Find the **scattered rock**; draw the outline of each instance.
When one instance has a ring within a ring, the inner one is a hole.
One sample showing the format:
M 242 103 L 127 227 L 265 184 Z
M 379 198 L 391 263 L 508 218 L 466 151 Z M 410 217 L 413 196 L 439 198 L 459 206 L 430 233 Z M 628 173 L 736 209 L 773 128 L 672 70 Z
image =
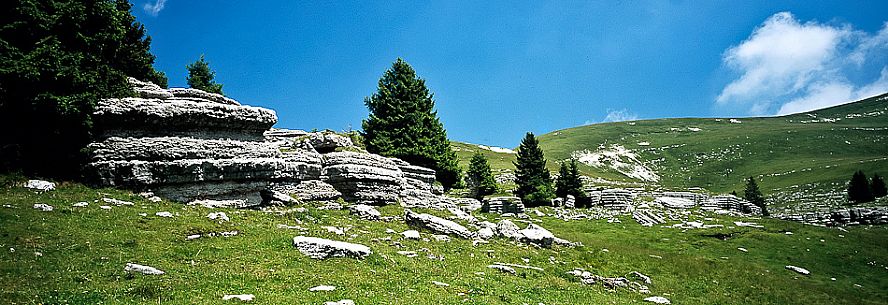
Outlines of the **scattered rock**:
M 520 198 L 516 197 L 491 197 L 484 200 L 481 207 L 481 211 L 485 213 L 495 213 L 502 214 L 509 213 L 520 214 L 524 213 L 524 206 Z
M 74 207 L 85 207 L 89 205 L 87 202 L 78 202 L 71 205 Z
M 420 234 L 418 231 L 414 230 L 408 230 L 401 233 L 402 236 L 407 239 L 420 239 Z
M 293 239 L 294 246 L 302 253 L 314 259 L 323 259 L 331 257 L 346 257 L 362 259 L 373 253 L 370 248 L 363 245 L 312 237 L 298 236 Z
M 809 275 L 810 273 L 810 271 L 806 269 L 800 267 L 789 265 L 785 266 L 786 269 L 796 272 L 803 275 Z
M 495 233 L 494 233 L 493 229 L 486 227 L 480 229 L 476 232 L 476 236 L 481 239 L 486 240 L 494 237 Z
M 332 291 L 336 289 L 336 287 L 335 286 L 323 285 L 319 285 L 321 286 L 316 286 L 309 289 L 309 291 L 313 292 L 320 291 Z
M 110 206 L 103 205 L 99 207 L 102 209 L 107 210 L 109 210 L 113 208 Z
M 747 249 L 742 247 L 738 247 L 737 249 L 742 252 L 748 252 L 748 251 Z
M 625 277 L 632 279 L 636 279 L 646 284 L 650 285 L 652 282 L 650 278 L 648 276 L 636 271 L 634 271 L 629 274 Z
M 54 208 L 50 205 L 42 203 L 38 203 L 33 205 L 33 208 L 36 209 L 46 212 L 52 211 L 53 209 Z
M 505 273 L 516 274 L 516 270 L 514 268 L 507 266 L 497 264 L 487 265 L 488 268 L 498 270 Z
M 24 185 L 25 188 L 27 188 L 40 191 L 50 191 L 55 190 L 56 186 L 56 184 L 48 181 L 40 180 L 28 180 Z
M 471 239 L 475 234 L 467 229 L 467 228 L 452 221 L 428 214 L 415 213 L 408 209 L 405 209 L 405 221 L 410 226 L 427 229 L 438 233 L 457 236 L 462 238 Z
M 166 272 L 160 270 L 153 267 L 142 265 L 131 263 L 126 263 L 124 270 L 129 273 L 139 273 L 149 275 L 161 275 Z
M 368 205 L 359 204 L 349 206 L 349 210 L 351 214 L 356 216 L 362 219 L 369 220 L 379 220 L 381 216 L 381 213 L 373 207 Z
M 329 301 L 324 303 L 324 305 L 355 305 L 355 303 L 353 300 L 347 299 L 342 299 L 344 300 L 336 301 Z
M 224 295 L 222 299 L 223 301 L 234 300 L 242 301 L 247 302 L 253 301 L 255 297 L 253 294 L 242 294 L 238 295 Z
M 160 217 L 171 218 L 175 216 L 170 212 L 164 211 L 163 211 L 162 212 L 158 212 L 154 214 L 157 216 Z
M 212 212 L 205 216 L 211 220 L 219 220 L 219 222 L 223 222 L 228 221 L 230 220 L 226 213 L 222 212 Z
M 649 302 L 651 302 L 657 304 L 671 304 L 670 300 L 667 299 L 663 297 L 657 296 L 652 296 L 654 297 L 649 297 L 644 299 L 644 301 Z
M 518 240 L 523 236 L 519 231 L 519 227 L 509 220 L 505 219 L 496 224 L 497 234 L 506 238 Z
M 450 237 L 446 235 L 432 235 L 432 238 L 437 241 L 445 242 L 449 242 L 450 241 Z
M 446 283 L 437 281 L 432 281 L 433 284 L 437 286 L 445 287 L 449 287 L 450 285 Z
M 418 256 L 418 254 L 414 251 L 397 251 L 397 254 L 405 256 L 409 258 L 410 258 Z
M 553 234 L 547 230 L 535 224 L 531 224 L 526 228 L 518 232 L 522 235 L 519 240 L 526 243 L 538 245 L 539 246 L 549 248 L 553 243 L 555 238 Z
M 124 206 L 122 205 L 130 206 L 134 206 L 134 203 L 128 201 L 120 200 L 112 198 L 102 198 L 102 201 L 109 204 L 113 204 L 119 206 Z

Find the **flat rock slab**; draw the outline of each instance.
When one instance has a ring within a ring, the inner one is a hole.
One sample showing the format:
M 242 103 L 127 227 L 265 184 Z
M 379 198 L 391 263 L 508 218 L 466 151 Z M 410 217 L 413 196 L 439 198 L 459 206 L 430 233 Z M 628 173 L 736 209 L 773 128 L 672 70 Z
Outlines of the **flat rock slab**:
M 809 275 L 810 273 L 810 271 L 804 268 L 798 267 L 796 266 L 788 265 L 784 267 L 787 269 L 796 272 L 803 275 Z
M 459 237 L 468 239 L 474 237 L 474 233 L 458 223 L 432 215 L 419 213 L 415 213 L 408 209 L 405 209 L 405 221 L 410 226 L 428 229 L 434 232 L 443 234 L 452 235 Z
M 139 273 L 149 275 L 161 275 L 166 272 L 160 270 L 153 267 L 142 265 L 131 263 L 126 263 L 124 270 L 129 273 Z
M 365 258 L 373 252 L 369 247 L 363 245 L 312 237 L 298 236 L 293 239 L 294 246 L 302 253 L 314 259 L 323 259 L 331 257 L 347 257 L 361 259 Z
M 657 296 L 653 296 L 655 297 L 649 297 L 644 299 L 644 301 L 653 303 L 658 304 L 671 304 L 670 300 L 667 299 L 663 297 Z
M 23 187 L 27 188 L 40 191 L 51 191 L 55 189 L 56 185 L 56 184 L 48 181 L 40 180 L 28 180 L 28 182 Z

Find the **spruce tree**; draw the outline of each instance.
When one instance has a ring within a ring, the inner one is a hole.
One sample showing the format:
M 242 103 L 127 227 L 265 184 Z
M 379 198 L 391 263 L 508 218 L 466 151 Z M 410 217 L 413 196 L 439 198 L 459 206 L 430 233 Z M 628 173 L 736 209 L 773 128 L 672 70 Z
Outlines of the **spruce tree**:
M 496 192 L 496 185 L 488 161 L 481 152 L 477 152 L 472 158 L 466 175 L 466 182 L 471 192 L 473 197 L 480 200 L 485 196 Z
M 858 170 L 858 171 L 854 173 L 849 183 L 847 192 L 848 196 L 848 200 L 853 203 L 863 203 L 873 201 L 874 199 L 869 183 L 865 175 L 862 171 Z
M 210 69 L 204 55 L 201 55 L 198 61 L 195 62 L 186 66 L 187 72 L 188 70 L 187 81 L 189 87 L 212 93 L 223 94 L 222 89 L 223 85 L 219 84 L 214 81 L 215 76 L 215 72 Z
M 364 102 L 371 114 L 362 123 L 364 142 L 369 152 L 401 159 L 415 165 L 435 169 L 437 180 L 448 190 L 460 182 L 461 171 L 458 165 L 456 154 L 451 148 L 446 132 L 434 109 L 435 102 L 423 79 L 419 78 L 413 68 L 399 57 L 379 80 L 377 91 L 371 96 L 365 98 Z
M 554 195 L 550 174 L 546 168 L 546 160 L 537 140 L 532 133 L 528 132 L 522 141 L 517 151 L 517 159 L 514 163 L 516 170 L 516 183 L 518 186 L 514 193 L 520 197 L 526 206 L 531 207 L 549 204 Z
M 748 201 L 754 205 L 762 209 L 763 215 L 768 216 L 769 214 L 765 203 L 765 199 L 760 190 L 754 178 L 752 177 L 748 177 L 746 182 L 746 186 L 744 192 L 744 199 Z
M 568 194 L 575 197 L 578 203 L 583 201 L 585 194 L 582 187 L 583 187 L 582 182 L 578 168 L 576 159 L 569 159 L 571 160 L 561 162 L 561 165 L 559 171 L 559 177 L 555 180 L 556 197 L 566 198 Z
M 886 186 L 884 181 L 882 177 L 877 174 L 874 174 L 871 180 L 870 188 L 873 196 L 877 198 L 884 197 L 888 194 L 888 190 L 886 190 Z
M 126 81 L 127 76 L 161 83 L 165 76 L 153 68 L 154 57 L 150 52 L 150 39 L 131 13 L 131 4 L 125 0 L 82 1 L 78 0 L 8 0 L 3 2 L 2 30 L 0 30 L 0 172 L 17 171 L 30 175 L 64 178 L 78 178 L 83 159 L 82 149 L 92 140 L 92 115 L 96 101 L 104 98 L 129 96 L 133 94 Z

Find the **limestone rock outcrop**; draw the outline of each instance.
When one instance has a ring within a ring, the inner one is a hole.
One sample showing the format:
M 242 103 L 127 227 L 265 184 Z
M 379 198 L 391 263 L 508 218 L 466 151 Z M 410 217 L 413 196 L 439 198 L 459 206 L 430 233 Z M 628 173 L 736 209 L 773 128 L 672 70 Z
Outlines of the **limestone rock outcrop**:
M 190 88 L 163 89 L 156 85 L 129 78 L 130 84 L 139 97 L 115 98 L 98 101 L 93 117 L 97 133 L 97 141 L 88 145 L 89 160 L 84 173 L 98 185 L 124 187 L 140 191 L 151 191 L 157 195 L 172 200 L 214 207 L 251 207 L 265 203 L 292 204 L 309 201 L 333 201 L 340 198 L 355 204 L 382 205 L 399 202 L 406 207 L 445 209 L 456 207 L 457 200 L 442 196 L 443 190 L 435 181 L 435 171 L 399 160 L 368 153 L 355 146 L 350 137 L 330 131 L 314 132 L 269 128 L 277 122 L 275 111 L 244 105 L 227 97 Z
M 131 85 L 140 97 L 107 99 L 99 101 L 93 114 L 99 141 L 87 145 L 89 161 L 84 173 L 96 183 L 105 186 L 117 186 L 140 190 L 151 190 L 157 195 L 181 202 L 214 201 L 213 205 L 240 207 L 254 206 L 263 203 L 260 193 L 275 181 L 318 180 L 321 173 L 321 155 L 304 152 L 283 156 L 277 146 L 264 142 L 263 133 L 278 120 L 273 110 L 242 105 L 226 97 L 193 89 L 175 89 L 165 90 L 153 84 L 131 80 Z
M 484 199 L 481 207 L 481 211 L 485 213 L 496 213 L 500 214 L 509 213 L 519 214 L 524 213 L 524 206 L 520 198 L 516 197 L 493 197 Z

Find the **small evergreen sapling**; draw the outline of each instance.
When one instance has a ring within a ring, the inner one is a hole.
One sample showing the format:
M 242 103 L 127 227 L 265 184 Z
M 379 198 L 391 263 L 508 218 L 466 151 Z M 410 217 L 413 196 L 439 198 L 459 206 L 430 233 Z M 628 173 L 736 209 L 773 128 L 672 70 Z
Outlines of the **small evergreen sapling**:
M 477 152 L 472 158 L 467 173 L 467 177 L 466 181 L 472 193 L 473 197 L 480 200 L 487 195 L 494 194 L 497 190 L 494 178 L 487 160 L 481 152 Z

